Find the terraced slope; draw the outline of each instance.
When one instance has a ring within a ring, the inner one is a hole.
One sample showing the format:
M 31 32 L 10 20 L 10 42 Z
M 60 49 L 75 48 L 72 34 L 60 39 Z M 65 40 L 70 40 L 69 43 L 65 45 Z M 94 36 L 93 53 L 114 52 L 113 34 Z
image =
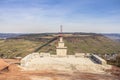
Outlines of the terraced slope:
M 77 35 L 73 34 L 70 34 L 72 35 L 64 35 L 64 38 L 65 44 L 68 48 L 68 54 L 72 54 L 80 52 L 80 53 L 84 52 L 82 53 L 95 53 L 99 54 L 112 53 L 118 53 L 120 52 L 119 48 L 120 50 L 120 44 L 108 38 L 103 36 L 104 35 L 84 34 L 86 35 L 82 34 Z M 40 46 L 41 46 L 56 36 L 56 34 L 44 35 L 40 36 L 42 35 L 36 34 L 33 35 L 29 34 L 31 35 L 26 35 L 15 38 L 3 40 L 0 40 L 0 56 L 6 58 L 11 58 L 20 56 L 23 57 L 28 54 L 31 53 Z M 55 41 L 44 47 L 37 52 L 50 52 L 51 54 L 55 54 L 55 49 L 57 45 L 57 41 L 59 40 L 55 40 Z

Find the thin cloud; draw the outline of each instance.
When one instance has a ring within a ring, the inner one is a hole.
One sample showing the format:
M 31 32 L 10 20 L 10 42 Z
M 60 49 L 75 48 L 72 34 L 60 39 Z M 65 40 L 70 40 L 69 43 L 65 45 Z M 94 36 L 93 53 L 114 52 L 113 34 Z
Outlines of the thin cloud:
M 58 30 L 59 25 L 63 24 L 65 31 L 90 32 L 119 32 L 120 30 L 119 25 L 120 27 L 120 5 L 118 5 L 120 2 L 119 0 L 77 0 L 0 0 L 0 23 L 1 27 L 0 28 L 0 32 L 42 32 L 57 32 Z

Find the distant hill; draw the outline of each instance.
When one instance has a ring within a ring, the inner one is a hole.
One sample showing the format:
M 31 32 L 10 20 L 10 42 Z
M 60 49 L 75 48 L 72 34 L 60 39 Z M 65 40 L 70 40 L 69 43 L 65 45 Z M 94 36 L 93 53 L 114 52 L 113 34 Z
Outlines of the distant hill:
M 105 34 L 103 35 L 111 39 L 115 40 L 120 41 L 120 34 L 116 34 L 118 33 L 114 34 Z
M 114 53 L 118 53 L 120 52 L 119 48 L 120 50 L 120 43 L 108 38 L 108 37 L 105 36 L 101 34 L 89 33 L 64 33 L 64 38 L 65 44 L 68 48 L 68 54 L 81 53 L 90 53 L 103 54 L 107 53 L 110 54 Z M 59 33 L 44 33 L 40 34 L 28 34 L 20 35 L 16 37 L 8 38 L 4 40 L 0 40 L 0 56 L 6 58 L 11 58 L 20 56 L 23 57 L 26 55 L 31 53 L 40 46 L 41 46 L 50 40 L 59 35 L 57 34 Z M 56 40 L 51 43 L 45 46 L 37 52 L 50 52 L 51 54 L 55 54 L 55 50 L 58 40 Z
M 19 35 L 23 35 L 22 34 L 12 33 L 0 33 L 0 39 L 5 39 L 9 38 L 18 37 Z

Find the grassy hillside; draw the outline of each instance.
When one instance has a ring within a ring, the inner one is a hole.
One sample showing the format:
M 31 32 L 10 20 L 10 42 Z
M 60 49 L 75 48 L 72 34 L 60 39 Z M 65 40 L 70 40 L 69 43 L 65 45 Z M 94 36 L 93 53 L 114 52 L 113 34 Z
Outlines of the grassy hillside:
M 66 45 L 67 45 L 69 50 L 68 50 L 71 55 L 70 51 L 71 52 L 73 52 L 73 53 L 77 52 L 94 53 L 102 54 L 109 53 L 118 53 L 120 48 L 120 45 L 117 43 L 103 36 L 82 36 L 80 37 L 71 37 L 66 39 Z
M 65 43 L 65 44 L 68 48 L 68 54 L 72 54 L 80 52 L 81 53 L 95 53 L 99 54 L 112 53 L 119 53 L 120 51 L 120 47 L 119 43 L 113 41 L 101 35 L 87 34 L 88 35 L 84 34 L 78 34 L 80 35 L 73 34 L 75 35 L 65 35 L 64 39 Z M 0 56 L 6 58 L 11 58 L 20 56 L 23 57 L 26 55 L 31 53 L 37 48 L 41 45 L 42 45 L 50 40 L 54 37 L 54 34 L 46 35 L 48 34 L 41 35 L 43 34 L 31 34 L 33 35 L 29 34 L 31 35 L 24 35 L 18 38 L 8 39 L 4 40 L 0 40 Z M 55 48 L 57 44 L 57 42 L 58 40 L 55 41 L 46 46 L 37 52 L 50 52 L 51 54 L 55 54 Z

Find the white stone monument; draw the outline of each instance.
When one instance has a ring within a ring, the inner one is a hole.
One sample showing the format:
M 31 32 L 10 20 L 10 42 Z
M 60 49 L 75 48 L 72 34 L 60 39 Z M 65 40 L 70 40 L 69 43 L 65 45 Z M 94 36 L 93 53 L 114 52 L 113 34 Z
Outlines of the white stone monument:
M 56 50 L 57 56 L 63 57 L 67 56 L 67 47 L 65 46 L 64 45 L 63 37 L 60 37 L 60 41 L 58 43 L 58 47 L 57 45 Z

